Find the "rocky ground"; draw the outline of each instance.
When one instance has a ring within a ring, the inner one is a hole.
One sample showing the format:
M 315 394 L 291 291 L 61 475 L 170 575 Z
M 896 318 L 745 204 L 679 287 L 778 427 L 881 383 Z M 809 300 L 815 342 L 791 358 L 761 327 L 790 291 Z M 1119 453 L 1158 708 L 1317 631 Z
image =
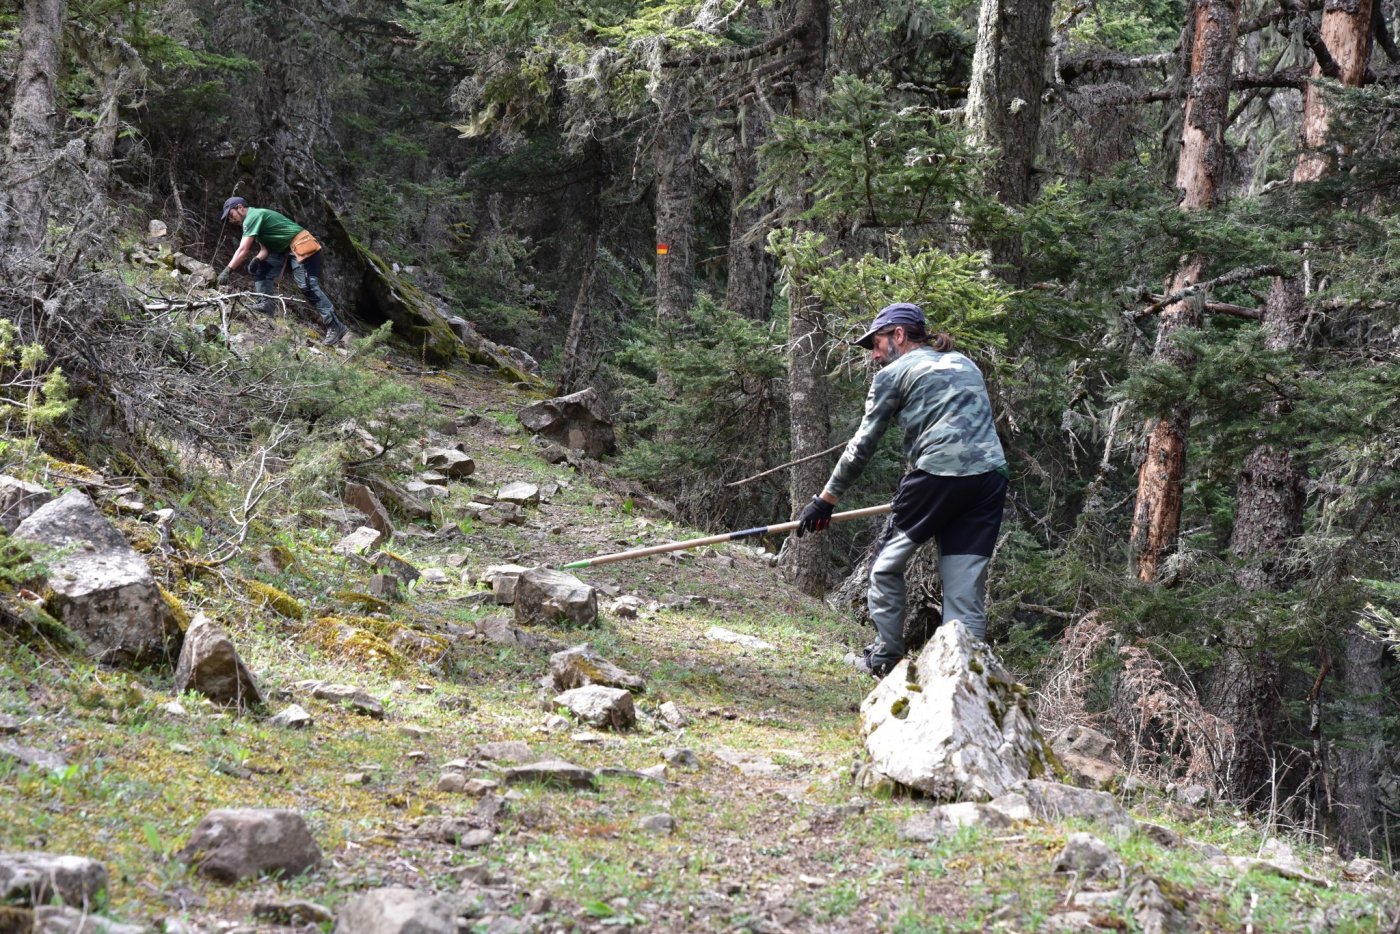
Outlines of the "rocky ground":
M 858 709 L 873 685 L 841 663 L 867 633 L 782 584 L 768 550 L 726 546 L 580 571 L 597 604 L 596 618 L 566 623 L 499 602 L 525 569 L 701 534 L 675 525 L 662 504 L 610 476 L 603 462 L 562 453 L 520 426 L 520 409 L 536 399 L 475 366 L 433 372 L 393 359 L 377 365 L 385 378 L 414 379 L 448 417 L 389 463 L 389 477 L 426 509 L 390 505 L 379 518 L 342 502 L 259 518 L 233 558 L 215 564 L 199 541 L 197 507 L 161 504 L 131 479 L 32 457 L 6 464 L 10 474 L 55 493 L 80 489 L 149 566 L 179 626 L 226 637 L 252 681 L 223 672 L 224 704 L 209 698 L 215 679 L 167 657 L 114 667 L 5 631 L 0 686 L 0 885 L 2 930 L 454 932 L 653 930 L 857 931 L 1246 930 L 1390 931 L 1400 924 L 1400 887 L 1380 863 L 1341 860 L 1323 846 L 1252 823 L 1199 789 L 1159 789 L 1133 779 L 1097 748 L 1103 794 L 1045 781 L 980 806 L 940 807 L 868 777 Z M 374 520 L 393 526 L 372 545 L 345 541 Z M 572 696 L 564 692 L 592 679 L 626 686 Z M 57 893 L 73 910 L 29 908 Z M 418 476 L 431 463 L 457 478 Z M 235 320 L 235 331 L 282 325 Z M 436 449 L 470 456 L 468 470 Z M 588 654 L 551 659 L 586 642 Z

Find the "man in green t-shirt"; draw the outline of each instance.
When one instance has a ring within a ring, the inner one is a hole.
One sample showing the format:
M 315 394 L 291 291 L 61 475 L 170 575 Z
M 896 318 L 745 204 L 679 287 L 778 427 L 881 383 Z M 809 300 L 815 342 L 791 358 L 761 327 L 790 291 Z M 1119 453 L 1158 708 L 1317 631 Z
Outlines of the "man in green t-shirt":
M 337 344 L 349 330 L 336 316 L 333 305 L 321 286 L 322 257 L 320 244 L 308 231 L 287 217 L 271 209 L 250 207 L 244 198 L 235 196 L 225 202 L 221 219 L 241 227 L 242 239 L 227 267 L 220 272 L 217 281 L 220 286 L 226 284 L 232 271 L 240 266 L 257 247 L 257 255 L 249 265 L 249 273 L 254 277 L 254 290 L 263 297 L 260 307 L 266 313 L 272 313 L 277 279 L 289 262 L 294 280 L 308 301 L 318 312 L 326 331 L 323 343 L 328 346 Z

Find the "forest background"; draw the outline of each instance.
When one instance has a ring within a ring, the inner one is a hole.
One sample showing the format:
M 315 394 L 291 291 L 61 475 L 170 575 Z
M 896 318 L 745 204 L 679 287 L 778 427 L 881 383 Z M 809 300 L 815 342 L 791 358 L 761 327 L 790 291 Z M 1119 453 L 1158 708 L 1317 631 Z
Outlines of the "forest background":
M 222 266 L 235 244 L 217 209 L 234 192 L 322 231 L 335 225 L 487 336 L 533 353 L 559 393 L 594 386 L 624 429 L 617 467 L 669 499 L 686 520 L 714 529 L 784 520 L 824 482 L 833 454 L 737 487 L 733 482 L 842 442 L 858 423 L 868 372 L 850 340 L 887 301 L 916 300 L 987 373 L 1014 478 L 992 581 L 992 640 L 1019 670 L 1050 666 L 1074 684 L 1044 683 L 1042 694 L 1130 740 L 1141 769 L 1213 789 L 1371 856 L 1391 857 L 1400 805 L 1396 715 L 1400 423 L 1395 232 L 1400 178 L 1395 7 L 1389 0 L 848 0 L 575 0 L 240 2 L 25 0 L 0 9 L 0 85 L 6 141 L 0 279 L 7 392 L 35 417 L 44 399 L 72 394 L 67 443 L 136 443 L 150 429 L 265 443 L 248 378 L 183 347 L 141 343 L 152 310 L 121 299 L 113 270 L 149 216 L 165 218 L 177 247 Z M 849 592 L 870 531 L 790 541 L 783 567 L 808 593 Z M 329 250 L 326 281 L 358 330 L 382 324 L 341 251 Z M 902 467 L 891 437 L 849 506 L 882 502 Z M 359 383 L 336 386 L 371 407 L 385 401 Z M 270 447 L 295 458 L 307 439 L 281 437 Z M 330 468 L 299 474 L 302 484 L 334 483 Z

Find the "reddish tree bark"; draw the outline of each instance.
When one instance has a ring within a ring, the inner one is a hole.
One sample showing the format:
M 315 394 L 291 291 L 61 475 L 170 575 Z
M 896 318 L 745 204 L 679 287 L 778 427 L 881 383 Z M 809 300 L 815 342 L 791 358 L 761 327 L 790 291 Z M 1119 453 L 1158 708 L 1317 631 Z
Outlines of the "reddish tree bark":
M 1192 31 L 1190 81 L 1191 90 L 1186 101 L 1176 183 L 1182 194 L 1180 208 L 1184 211 L 1206 210 L 1215 203 L 1225 160 L 1223 137 L 1228 111 L 1231 71 L 1240 11 L 1240 0 L 1195 0 L 1190 11 Z M 1189 409 L 1180 404 L 1148 426 L 1146 454 L 1140 467 L 1132 543 L 1139 579 L 1149 583 L 1157 578 L 1162 560 L 1175 548 L 1180 526 L 1182 481 L 1185 471 Z M 1167 306 L 1160 314 L 1154 358 L 1188 370 L 1195 362 L 1174 340 L 1180 332 L 1200 326 L 1203 296 L 1195 295 Z M 1169 295 L 1201 281 L 1206 259 L 1198 255 L 1187 258 L 1169 284 Z

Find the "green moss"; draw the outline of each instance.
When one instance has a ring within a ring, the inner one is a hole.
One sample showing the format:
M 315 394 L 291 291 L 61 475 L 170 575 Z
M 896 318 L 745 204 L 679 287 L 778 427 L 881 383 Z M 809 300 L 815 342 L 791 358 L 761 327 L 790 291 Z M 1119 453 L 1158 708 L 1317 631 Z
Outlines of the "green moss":
M 891 714 L 894 718 L 904 720 L 908 715 L 910 703 L 908 698 L 904 697 L 896 699 L 891 708 Z
M 345 619 L 333 616 L 315 618 L 307 631 L 308 638 L 320 649 L 338 660 L 381 665 L 392 671 L 399 671 L 407 666 L 407 660 L 386 639 L 376 633 L 353 625 Z
M 354 591 L 337 591 L 332 596 L 342 603 L 373 612 L 389 612 L 391 608 L 389 603 L 385 601 L 366 593 Z
M 192 620 L 191 616 L 181 600 L 159 583 L 157 587 L 172 616 L 182 632 L 187 631 Z
M 261 606 L 271 608 L 283 616 L 292 619 L 304 619 L 307 614 L 306 608 L 292 596 L 277 588 L 259 581 L 244 579 L 241 582 L 250 597 L 260 602 Z

